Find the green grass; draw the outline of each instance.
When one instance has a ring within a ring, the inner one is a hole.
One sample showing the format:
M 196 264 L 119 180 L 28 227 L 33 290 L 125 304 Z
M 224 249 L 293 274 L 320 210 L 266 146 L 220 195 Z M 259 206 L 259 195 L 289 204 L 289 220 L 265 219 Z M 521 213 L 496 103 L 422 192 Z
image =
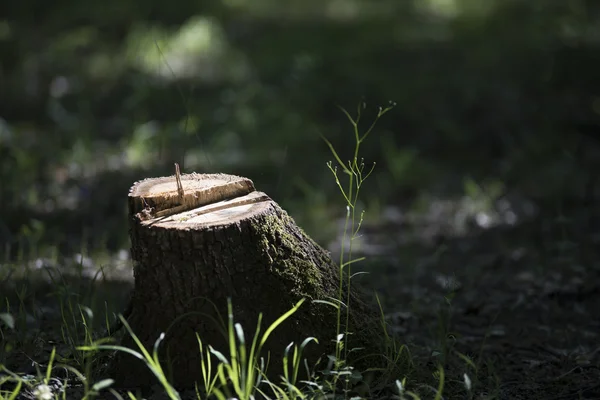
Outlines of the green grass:
M 380 109 L 375 119 L 364 133 L 358 130 L 364 104 L 360 104 L 356 117 L 343 110 L 352 127 L 355 147 L 350 159 L 345 163 L 329 139 L 323 138 L 336 161 L 327 164 L 341 195 L 346 214 L 342 234 L 344 238 L 339 261 L 339 290 L 337 299 L 320 300 L 336 308 L 336 337 L 329 338 L 308 337 L 300 343 L 288 343 L 283 356 L 283 371 L 268 371 L 269 358 L 261 350 L 271 335 L 301 306 L 305 298 L 261 332 L 262 313 L 258 319 L 257 327 L 252 337 L 247 337 L 243 327 L 235 321 L 232 304 L 229 300 L 226 328 L 228 348 L 226 353 L 220 352 L 197 336 L 202 375 L 198 377 L 195 394 L 198 399 L 232 399 L 249 400 L 257 398 L 291 399 L 355 399 L 376 397 L 379 392 L 395 393 L 396 399 L 420 399 L 416 392 L 408 389 L 409 383 L 416 389 L 422 386 L 408 381 L 413 368 L 410 350 L 389 334 L 386 319 L 380 302 L 383 353 L 374 355 L 387 361 L 385 367 L 362 371 L 355 369 L 351 363 L 354 353 L 361 349 L 354 348 L 350 323 L 351 299 L 349 295 L 352 280 L 362 272 L 353 273 L 352 267 L 365 258 L 354 258 L 354 241 L 359 235 L 365 212 L 359 209 L 361 189 L 366 179 L 374 172 L 375 165 L 368 166 L 360 156 L 361 146 L 373 130 L 378 119 L 392 109 L 393 105 Z M 102 391 L 108 391 L 118 398 L 124 397 L 112 387 L 114 380 L 109 378 L 94 382 L 94 367 L 105 351 L 125 352 L 143 361 L 169 399 L 176 400 L 182 396 L 170 383 L 157 354 L 165 333 L 157 338 L 152 350 L 145 348 L 122 315 L 117 316 L 138 347 L 135 349 L 119 346 L 103 335 L 108 327 L 112 319 L 105 305 L 98 305 L 91 295 L 92 307 L 84 306 L 62 276 L 55 280 L 50 274 L 53 293 L 48 294 L 57 297 L 60 310 L 60 334 L 65 352 L 58 357 L 55 346 L 47 360 L 39 360 L 36 377 L 27 377 L 8 370 L 5 365 L 10 357 L 28 341 L 34 342 L 40 338 L 22 336 L 27 328 L 25 322 L 27 318 L 26 291 L 18 292 L 18 305 L 14 306 L 6 299 L 6 312 L 0 315 L 0 333 L 2 341 L 0 352 L 0 400 L 13 399 L 24 390 L 38 400 L 65 397 L 65 391 L 54 391 L 49 385 L 51 379 L 60 369 L 70 372 L 61 380 L 63 387 L 72 382 L 83 388 L 83 399 L 93 399 Z M 333 340 L 335 352 L 328 355 L 326 369 L 317 369 L 302 357 L 305 347 L 319 340 Z M 445 381 L 444 369 L 441 362 L 434 374 L 435 387 L 431 388 L 435 399 L 442 399 Z M 379 378 L 375 388 L 368 379 L 376 369 Z M 130 391 L 125 395 L 131 400 L 140 396 Z M 452 349 L 444 349 L 444 359 L 448 356 Z M 95 316 L 101 316 L 98 323 L 94 323 Z M 447 329 L 445 322 L 439 328 Z

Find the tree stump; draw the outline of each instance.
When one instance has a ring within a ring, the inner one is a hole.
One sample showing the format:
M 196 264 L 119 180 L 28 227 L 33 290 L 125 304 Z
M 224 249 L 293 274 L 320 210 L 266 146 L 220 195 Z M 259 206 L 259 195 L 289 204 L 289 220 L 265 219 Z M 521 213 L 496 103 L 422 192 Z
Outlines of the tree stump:
M 247 342 L 251 343 L 259 313 L 263 313 L 262 332 L 303 297 L 307 299 L 297 312 L 275 330 L 263 350 L 270 352 L 269 370 L 276 376 L 282 374 L 281 359 L 285 348 L 292 341 L 299 345 L 306 337 L 316 336 L 321 344 L 310 343 L 304 354 L 312 362 L 325 353 L 332 352 L 332 342 L 336 333 L 336 310 L 331 306 L 310 300 L 338 298 L 339 270 L 328 254 L 299 228 L 288 214 L 264 193 L 255 190 L 253 182 L 247 178 L 220 174 L 179 174 L 174 177 L 152 178 L 135 183 L 129 193 L 130 232 L 135 284 L 127 320 L 133 331 L 150 352 L 161 333 L 166 333 L 160 352 L 163 366 L 175 387 L 193 387 L 201 378 L 201 362 L 196 332 L 205 344 L 209 344 L 228 355 L 228 349 L 222 326 L 216 322 L 220 313 L 222 320 L 227 321 L 227 297 L 232 299 L 235 321 L 243 326 Z M 373 349 L 376 315 L 352 290 L 351 319 L 351 347 L 365 347 Z M 111 375 L 121 386 L 144 387 L 157 383 L 143 362 L 125 353 L 117 353 L 111 365 Z M 138 350 L 131 337 L 126 332 L 122 339 L 122 345 Z

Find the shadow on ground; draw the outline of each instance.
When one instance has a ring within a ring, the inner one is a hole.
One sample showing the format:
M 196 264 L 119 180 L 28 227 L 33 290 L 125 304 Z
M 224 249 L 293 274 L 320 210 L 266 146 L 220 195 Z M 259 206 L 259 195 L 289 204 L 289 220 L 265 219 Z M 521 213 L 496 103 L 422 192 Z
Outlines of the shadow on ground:
M 466 237 L 442 240 L 436 248 L 422 248 L 408 252 L 400 247 L 392 262 L 382 261 L 368 280 L 383 294 L 388 316 L 396 332 L 405 339 L 420 365 L 433 373 L 439 361 L 446 369 L 448 398 L 460 398 L 468 394 L 464 388 L 463 373 L 470 377 L 477 398 L 524 399 L 600 399 L 600 321 L 598 311 L 600 304 L 600 227 L 592 209 L 579 208 L 573 211 L 564 211 L 560 218 L 553 212 L 543 213 L 537 218 L 512 228 L 496 228 Z M 393 240 L 398 237 L 398 230 L 379 233 L 379 240 Z
M 438 237 L 429 245 L 399 244 L 407 227 L 390 223 L 364 226 L 365 242 L 386 244 L 395 251 L 370 258 L 369 267 L 371 273 L 363 283 L 379 292 L 392 328 L 409 346 L 419 373 L 408 380 L 408 389 L 418 389 L 427 398 L 427 391 L 418 385 L 428 382 L 440 362 L 446 373 L 445 395 L 452 399 L 469 395 L 464 388 L 463 373 L 471 379 L 473 398 L 526 399 L 594 399 L 600 397 L 600 318 L 600 224 L 591 224 L 599 211 L 579 206 L 557 218 L 555 211 L 542 211 L 537 217 L 513 227 L 503 226 L 471 233 L 461 237 Z M 95 279 L 60 278 L 67 293 L 56 293 L 56 287 L 48 279 L 4 280 L 0 291 L 9 295 L 9 304 L 24 308 L 26 317 L 16 354 L 4 354 L 6 366 L 18 372 L 35 372 L 35 361 L 46 360 L 53 346 L 64 356 L 72 349 L 64 338 L 65 315 L 69 315 L 67 298 L 75 305 L 84 303 L 96 311 L 96 328 L 100 333 L 106 322 L 104 316 L 124 310 L 132 285 L 131 280 L 102 279 L 101 275 Z

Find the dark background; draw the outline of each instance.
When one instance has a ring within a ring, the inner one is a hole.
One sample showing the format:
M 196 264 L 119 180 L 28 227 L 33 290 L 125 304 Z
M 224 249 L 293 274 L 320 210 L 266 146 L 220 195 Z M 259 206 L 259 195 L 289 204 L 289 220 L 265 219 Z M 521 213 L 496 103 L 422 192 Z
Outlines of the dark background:
M 368 168 L 375 161 L 375 170 L 363 186 L 358 207 L 367 211 L 350 257 L 367 256 L 367 261 L 351 265 L 371 272 L 356 282 L 377 293 L 391 330 L 406 344 L 415 368 L 406 385 L 429 398 L 442 365 L 448 376 L 444 394 L 452 398 L 487 396 L 512 399 L 599 398 L 600 225 L 600 3 L 596 0 L 255 0 L 168 1 L 142 0 L 0 0 L 0 292 L 3 312 L 16 314 L 16 326 L 0 344 L 0 363 L 17 372 L 31 371 L 33 360 L 44 363 L 54 349 L 82 372 L 87 361 L 76 348 L 90 338 L 81 318 L 93 319 L 94 331 L 103 338 L 106 323 L 125 310 L 133 282 L 127 223 L 127 192 L 136 180 L 174 174 L 174 161 L 186 172 L 223 172 L 246 176 L 290 213 L 304 230 L 338 258 L 346 205 L 325 162 L 334 159 L 321 136 L 329 138 L 345 161 L 353 155 L 353 128 L 338 105 L 353 114 L 364 101 L 361 132 L 371 124 L 380 106 L 397 105 L 380 119 L 361 150 Z M 463 373 L 473 380 L 473 393 L 465 393 Z
M 377 161 L 376 170 L 364 188 L 362 198 L 370 219 L 378 219 L 389 204 L 407 212 L 428 213 L 433 200 L 483 196 L 488 200 L 480 207 L 493 209 L 500 198 L 512 198 L 511 207 L 532 203 L 539 207 L 576 207 L 592 199 L 593 175 L 600 167 L 600 4 L 590 0 L 403 0 L 287 0 L 143 1 L 133 0 L 49 1 L 23 0 L 0 4 L 0 243 L 4 258 L 88 254 L 114 254 L 127 247 L 126 195 L 133 182 L 146 177 L 174 174 L 173 162 L 181 163 L 185 172 L 226 172 L 248 177 L 289 211 L 314 238 L 327 245 L 337 231 L 336 219 L 345 208 L 325 163 L 332 158 L 320 135 L 328 137 L 346 160 L 354 147 L 352 129 L 337 105 L 353 113 L 363 100 L 365 128 L 372 121 L 378 107 L 394 102 L 398 105 L 382 118 L 362 150 L 367 162 Z

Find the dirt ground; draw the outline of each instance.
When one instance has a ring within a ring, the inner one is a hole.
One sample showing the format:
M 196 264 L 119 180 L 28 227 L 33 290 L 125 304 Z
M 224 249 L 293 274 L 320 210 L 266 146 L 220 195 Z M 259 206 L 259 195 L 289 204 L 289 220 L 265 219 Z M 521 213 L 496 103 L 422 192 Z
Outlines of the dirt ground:
M 424 381 L 434 382 L 431 376 L 440 360 L 446 373 L 444 399 L 505 399 L 509 400 L 600 399 L 600 223 L 591 209 L 577 208 L 560 218 L 550 213 L 512 227 L 499 227 L 455 237 L 436 236 L 429 246 L 403 242 L 402 231 L 408 227 L 391 223 L 364 225 L 364 241 L 389 251 L 369 259 L 370 274 L 364 283 L 379 292 L 393 330 L 406 342 L 414 358 L 416 373 L 407 380 L 407 390 L 416 390 L 429 399 Z M 27 300 L 38 310 L 36 320 L 29 321 L 31 334 L 36 338 L 6 360 L 7 368 L 33 373 L 32 360 L 44 360 L 53 346 L 59 345 L 59 352 L 68 348 L 61 343 L 60 314 L 52 300 L 52 285 L 45 283 L 28 288 Z M 95 297 L 101 306 L 116 311 L 125 305 L 132 282 L 107 281 L 93 285 Z M 73 293 L 89 291 L 89 287 L 80 281 L 77 287 L 71 286 Z M 1 292 L 7 293 L 19 286 L 7 280 Z M 463 376 L 466 372 L 472 383 L 472 392 L 466 392 Z
M 397 254 L 379 261 L 381 265 L 373 273 L 370 281 L 384 296 L 387 312 L 395 329 L 406 341 L 416 357 L 417 368 L 435 372 L 434 361 L 442 361 L 447 375 L 445 398 L 469 398 L 465 389 L 463 374 L 467 373 L 472 383 L 472 398 L 523 399 L 600 399 L 600 224 L 592 209 L 579 208 L 559 218 L 551 212 L 515 227 L 499 227 L 457 238 L 438 238 L 433 246 L 407 252 L 399 245 Z M 397 231 L 386 229 L 377 233 L 377 240 L 380 244 L 398 237 Z M 470 366 L 459 354 L 469 357 L 475 366 Z

